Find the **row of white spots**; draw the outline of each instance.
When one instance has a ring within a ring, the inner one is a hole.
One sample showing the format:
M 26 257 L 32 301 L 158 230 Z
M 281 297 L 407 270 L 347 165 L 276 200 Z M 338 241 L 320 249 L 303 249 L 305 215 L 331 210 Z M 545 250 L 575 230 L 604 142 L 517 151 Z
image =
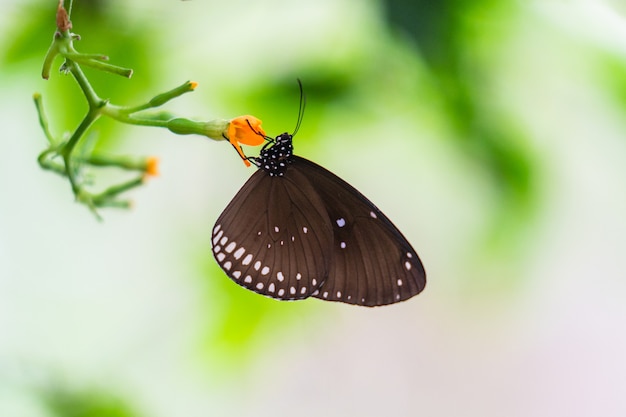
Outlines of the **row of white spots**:
M 221 225 L 217 225 L 214 229 L 214 233 L 213 244 L 215 245 L 213 250 L 218 261 L 221 263 L 225 260 L 226 254 L 222 252 L 222 248 L 226 253 L 233 253 L 233 257 L 238 260 L 243 256 L 246 251 L 244 247 L 239 247 L 237 250 L 237 243 L 233 241 L 228 243 L 229 238 L 223 235 L 223 230 L 221 230 Z M 229 260 L 222 264 L 223 270 L 230 271 L 234 264 Z M 244 265 L 249 265 L 253 258 L 252 254 L 247 254 L 241 263 Z M 241 277 L 242 273 L 239 269 L 232 272 L 232 277 L 237 280 Z M 247 274 L 243 281 L 248 284 L 252 283 L 252 276 Z M 270 272 L 269 267 L 264 266 L 261 272 L 264 276 Z M 261 264 L 258 260 L 254 266 L 256 270 L 260 270 Z M 264 287 L 264 283 L 257 283 L 256 288 L 260 290 Z M 228 244 L 225 248 L 221 246 Z
M 216 257 L 221 263 L 225 260 L 226 256 L 222 251 L 231 254 L 239 261 L 243 256 L 242 265 L 250 265 L 253 261 L 253 254 L 248 254 L 244 257 L 246 250 L 242 247 L 237 248 L 237 243 L 228 239 L 219 225 L 215 227 L 213 240 Z M 282 297 L 286 295 L 294 297 L 298 294 L 305 295 L 307 291 L 307 287 L 290 286 L 287 288 L 277 288 L 277 283 L 273 282 L 254 282 L 257 280 L 251 274 L 245 277 L 243 282 L 250 285 L 254 289 L 261 291 L 267 287 L 267 292 Z M 270 266 L 264 266 L 261 261 L 257 260 L 252 267 L 263 276 L 270 275 L 271 271 Z M 333 298 L 338 299 L 344 298 L 349 301 L 352 300 L 352 296 L 343 294 L 342 291 L 336 291 Z M 226 271 L 230 271 L 234 267 L 233 263 L 229 260 L 221 265 Z M 276 278 L 278 282 L 284 282 L 286 277 L 282 271 L 276 272 Z M 345 218 L 338 218 L 336 222 L 339 227 L 343 227 L 347 224 Z M 238 279 L 242 276 L 242 271 L 234 271 L 231 275 L 234 279 Z M 404 268 L 409 272 L 412 268 L 412 264 L 408 259 L 404 264 Z M 328 299 L 332 295 L 327 291 L 322 291 L 321 298 Z M 404 283 L 402 279 L 397 279 L 396 283 L 398 287 L 402 287 Z M 311 283 L 313 287 L 317 286 L 318 282 L 315 278 L 311 278 Z M 411 252 L 406 252 L 406 258 L 410 259 L 415 258 Z M 345 249 L 347 245 L 346 242 L 339 242 L 340 248 Z M 297 273 L 295 277 L 298 281 L 302 279 L 302 273 Z M 396 301 L 400 300 L 401 294 L 397 293 L 394 297 Z M 308 233 L 308 228 L 304 225 L 302 228 L 303 233 Z M 365 305 L 365 297 L 361 297 L 360 303 Z M 378 218 L 373 211 L 369 214 L 374 218 Z M 275 225 L 274 229 L 277 233 L 280 231 L 279 227 Z M 319 295 L 321 291 L 317 290 L 312 295 Z M 295 236 L 291 236 L 291 240 L 295 242 Z M 280 245 L 284 245 L 284 241 L 280 241 Z M 263 232 L 258 232 L 259 236 Z M 272 244 L 268 244 L 269 249 Z
M 327 291 L 322 292 L 322 298 L 327 299 L 330 295 L 331 294 Z M 398 287 L 402 287 L 403 283 L 402 279 L 397 279 L 396 283 Z M 336 295 L 336 299 L 341 299 L 342 297 L 342 292 L 337 290 Z M 395 296 L 395 301 L 400 300 L 401 296 L 398 292 Z M 361 297 L 361 304 L 365 304 L 365 297 Z M 347 295 L 346 298 L 348 301 L 352 299 L 352 295 Z M 315 296 L 320 294 L 319 290 L 311 294 Z M 313 284 L 315 285 L 315 280 L 313 280 Z
M 219 231 L 219 234 L 217 231 L 218 230 L 217 227 L 215 232 L 214 233 L 213 244 L 214 246 L 217 245 L 220 239 L 223 234 L 223 231 Z
M 229 242 L 227 237 L 223 235 L 223 231 L 220 224 L 214 228 L 214 236 L 213 241 L 214 245 L 214 251 L 219 262 L 223 262 L 226 256 L 222 251 L 223 250 L 228 253 L 233 253 L 234 258 L 238 260 L 245 254 L 245 248 L 241 247 L 237 249 L 237 243 L 233 241 Z M 271 269 L 267 266 L 262 266 L 261 262 L 257 260 L 253 266 L 254 269 L 261 272 L 261 275 L 268 275 Z M 253 261 L 253 254 L 247 254 L 242 261 L 242 265 L 248 265 Z M 222 266 L 226 271 L 230 271 L 234 265 L 231 261 L 227 261 Z M 238 280 L 243 275 L 241 271 L 237 270 L 232 272 L 232 277 Z M 246 275 L 242 282 L 249 284 L 253 284 L 253 277 L 250 275 Z M 263 290 L 266 285 L 262 282 L 258 282 L 253 286 L 259 291 Z M 299 289 L 292 285 L 288 290 L 290 295 L 295 296 Z M 275 283 L 270 283 L 268 287 L 268 292 L 273 293 L 277 292 Z M 278 281 L 283 282 L 285 277 L 281 270 L 276 275 Z M 285 295 L 287 289 L 278 289 L 278 296 L 281 297 Z M 299 288 L 301 295 L 305 295 L 308 287 Z M 296 279 L 300 281 L 302 277 L 301 273 L 296 273 Z M 318 283 L 314 278 L 312 282 L 314 286 Z M 308 231 L 306 227 L 302 227 L 305 234 Z M 279 228 L 275 226 L 275 231 L 279 232 Z M 295 241 L 295 237 L 291 236 L 292 241 Z M 228 243 L 225 248 L 221 247 Z M 285 241 L 281 241 L 282 246 Z M 257 235 L 261 235 L 260 231 Z

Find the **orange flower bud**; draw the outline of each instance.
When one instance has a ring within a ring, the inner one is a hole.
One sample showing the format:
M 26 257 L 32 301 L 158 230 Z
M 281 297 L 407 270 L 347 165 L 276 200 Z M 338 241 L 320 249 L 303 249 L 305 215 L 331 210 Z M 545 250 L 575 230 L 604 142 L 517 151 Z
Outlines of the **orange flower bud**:
M 157 157 L 148 157 L 146 161 L 145 173 L 149 176 L 158 176 L 159 174 L 158 165 L 159 161 Z
M 247 115 L 237 117 L 231 120 L 227 129 L 227 134 L 229 142 L 233 145 L 243 160 L 246 166 L 251 166 L 247 159 L 240 146 L 240 144 L 251 146 L 257 146 L 264 143 L 266 134 L 265 133 L 261 126 L 262 121 L 253 116 Z

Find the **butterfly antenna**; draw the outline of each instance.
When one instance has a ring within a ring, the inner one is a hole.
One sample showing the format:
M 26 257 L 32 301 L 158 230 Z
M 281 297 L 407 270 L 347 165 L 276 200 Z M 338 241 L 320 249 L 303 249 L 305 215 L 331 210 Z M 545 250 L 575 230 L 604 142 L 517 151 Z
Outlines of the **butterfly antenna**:
M 251 130 L 257 135 L 263 137 L 266 141 L 273 142 L 273 138 L 269 137 L 258 131 L 254 128 L 248 119 L 246 119 L 246 122 Z
M 299 86 L 300 94 L 299 110 L 298 115 L 296 126 L 291 136 L 295 136 L 299 129 L 301 125 L 304 114 L 304 112 L 306 104 L 306 97 L 304 93 L 303 86 L 301 81 L 298 77 L 297 81 Z

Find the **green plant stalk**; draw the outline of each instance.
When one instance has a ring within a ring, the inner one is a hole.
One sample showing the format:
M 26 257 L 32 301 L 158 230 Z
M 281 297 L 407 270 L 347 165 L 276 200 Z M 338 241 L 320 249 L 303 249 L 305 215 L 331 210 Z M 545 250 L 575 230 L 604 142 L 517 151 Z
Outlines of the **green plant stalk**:
M 175 98 L 194 90 L 197 86 L 196 82 L 188 81 L 170 90 L 155 96 L 145 103 L 137 106 L 116 106 L 98 95 L 81 69 L 82 65 L 126 77 L 132 77 L 132 70 L 107 63 L 108 57 L 101 54 L 82 54 L 74 48 L 73 41 L 81 38 L 69 31 L 72 26 L 61 0 L 57 10 L 57 30 L 44 59 L 42 74 L 43 79 L 49 79 L 52 66 L 57 55 L 65 59 L 60 70 L 72 75 L 82 92 L 88 105 L 88 110 L 81 122 L 68 139 L 58 139 L 51 133 L 41 97 L 38 93 L 33 96 L 40 124 L 48 142 L 49 147 L 38 155 L 38 162 L 41 167 L 68 178 L 76 200 L 88 206 L 98 218 L 97 207 L 130 207 L 130 201 L 116 200 L 120 194 L 143 184 L 146 176 L 156 174 L 158 170 L 156 158 L 132 158 L 128 157 L 95 155 L 88 153 L 78 156 L 75 151 L 88 130 L 102 115 L 123 123 L 134 125 L 166 128 L 174 133 L 183 135 L 197 134 L 216 140 L 223 140 L 228 136 L 229 120 L 220 119 L 206 122 L 192 120 L 176 116 L 170 112 L 153 110 Z M 82 166 L 105 167 L 114 167 L 126 170 L 140 171 L 141 175 L 137 178 L 108 188 L 103 192 L 95 194 L 86 190 L 80 180 Z

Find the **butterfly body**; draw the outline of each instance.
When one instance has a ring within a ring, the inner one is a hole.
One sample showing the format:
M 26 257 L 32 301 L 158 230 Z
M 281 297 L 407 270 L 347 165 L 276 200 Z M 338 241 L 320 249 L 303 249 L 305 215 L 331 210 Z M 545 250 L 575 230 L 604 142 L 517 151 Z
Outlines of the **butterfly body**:
M 265 146 L 257 158 L 250 158 L 259 168 L 236 195 L 217 220 L 212 234 L 213 254 L 226 274 L 237 283 L 253 291 L 276 299 L 293 300 L 315 297 L 325 300 L 368 306 L 385 305 L 405 300 L 421 292 L 425 285 L 425 272 L 418 255 L 401 233 L 379 209 L 357 190 L 326 169 L 306 159 L 293 155 L 292 135 L 284 132 Z

